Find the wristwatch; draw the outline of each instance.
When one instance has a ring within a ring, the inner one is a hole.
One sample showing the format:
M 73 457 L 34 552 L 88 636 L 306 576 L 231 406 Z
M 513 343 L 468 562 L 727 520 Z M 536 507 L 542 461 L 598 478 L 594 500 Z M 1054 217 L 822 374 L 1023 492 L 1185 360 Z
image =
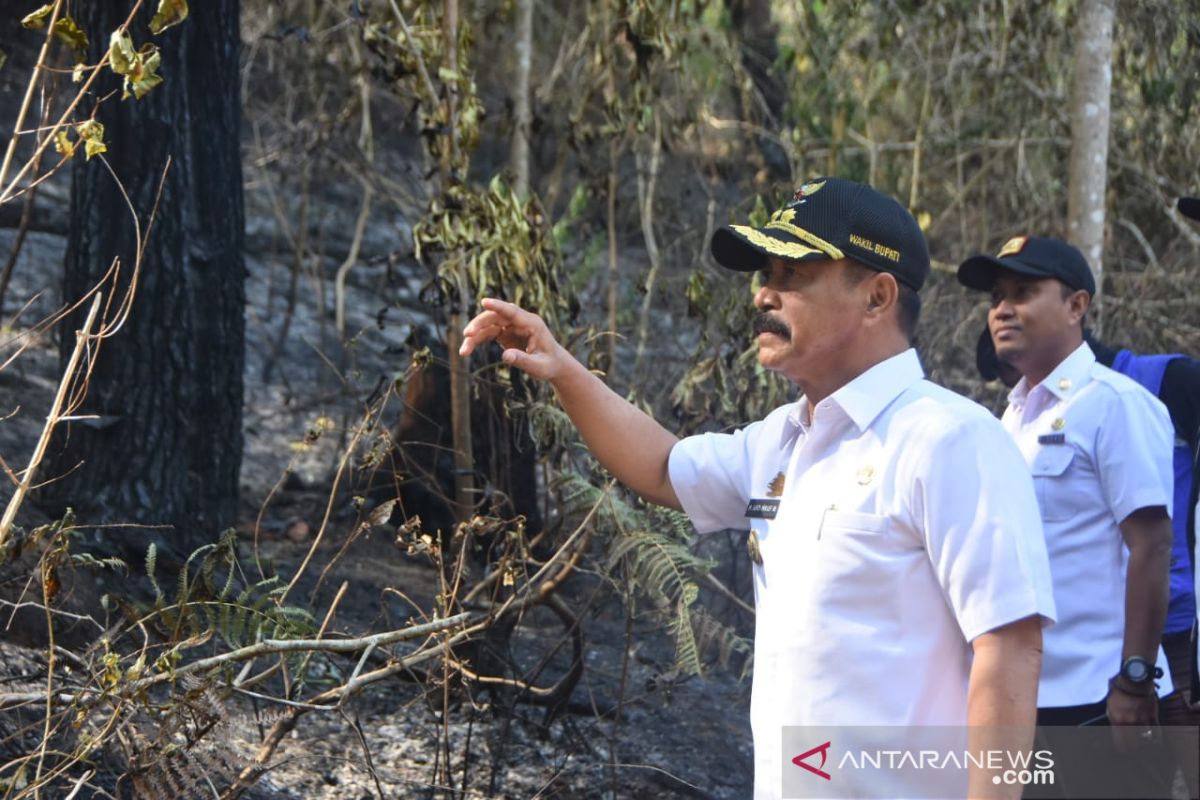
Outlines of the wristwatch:
M 1141 685 L 1163 676 L 1163 670 L 1140 656 L 1132 656 L 1123 662 L 1120 669 L 1119 675 L 1132 684 Z

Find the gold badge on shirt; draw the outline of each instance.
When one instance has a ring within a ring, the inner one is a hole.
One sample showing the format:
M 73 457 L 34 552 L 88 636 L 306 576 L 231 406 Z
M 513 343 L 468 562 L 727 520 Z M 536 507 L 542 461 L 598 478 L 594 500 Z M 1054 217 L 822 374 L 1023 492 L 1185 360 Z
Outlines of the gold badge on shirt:
M 781 501 L 773 498 L 780 498 L 783 494 L 785 483 L 785 474 L 781 470 L 768 484 L 766 494 L 768 499 L 751 499 L 746 509 L 745 516 L 754 519 L 763 519 L 774 520 L 778 513 Z M 752 562 L 758 565 L 763 565 L 759 539 L 756 532 L 752 529 L 748 534 L 746 545 L 748 554 Z
M 755 531 L 751 530 L 748 535 L 746 543 L 747 551 L 749 557 L 753 563 L 761 566 L 763 563 L 758 537 Z

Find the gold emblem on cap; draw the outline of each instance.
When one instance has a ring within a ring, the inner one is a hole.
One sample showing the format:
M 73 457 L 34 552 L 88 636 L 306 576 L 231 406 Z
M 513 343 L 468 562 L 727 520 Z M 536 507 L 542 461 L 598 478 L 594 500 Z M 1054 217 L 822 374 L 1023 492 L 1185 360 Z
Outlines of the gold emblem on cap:
M 1057 418 L 1053 421 L 1051 426 L 1054 431 L 1060 431 L 1064 429 L 1066 424 L 1065 419 L 1061 418 Z
M 785 474 L 781 471 L 774 477 L 768 485 L 767 492 L 767 496 L 773 498 L 782 496 L 785 482 Z
M 807 182 L 797 189 L 793 198 L 794 201 L 802 201 L 823 188 L 826 182 L 824 179 L 820 181 L 813 181 Z
M 868 465 L 858 470 L 857 475 L 857 481 L 859 485 L 867 485 L 872 481 L 875 473 L 873 467 Z
M 1062 391 L 1068 391 L 1071 389 L 1072 383 L 1070 379 L 1064 377 L 1059 380 L 1057 384 L 1058 388 Z
M 763 561 L 760 549 L 759 542 L 756 532 L 751 530 L 747 538 L 746 544 L 748 556 L 754 564 L 762 565 Z
M 1019 253 L 1024 247 L 1028 238 L 1027 236 L 1018 236 L 1009 239 L 1002 247 L 996 258 L 1001 258 Z

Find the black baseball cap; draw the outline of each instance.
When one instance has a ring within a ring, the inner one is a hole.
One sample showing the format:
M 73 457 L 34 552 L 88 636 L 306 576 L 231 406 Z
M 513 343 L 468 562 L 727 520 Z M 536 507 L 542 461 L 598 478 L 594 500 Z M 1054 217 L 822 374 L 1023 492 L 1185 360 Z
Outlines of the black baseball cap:
M 894 199 L 867 185 L 834 177 L 818 177 L 806 182 L 782 208 L 775 212 L 765 226 L 731 225 L 718 229 L 711 240 L 711 252 L 717 262 L 728 269 L 748 272 L 763 269 L 769 255 L 796 262 L 850 258 L 878 271 L 890 273 L 907 286 L 919 291 L 929 274 L 930 262 L 926 240 L 913 216 Z
M 1200 198 L 1194 197 L 1180 197 L 1177 202 L 1177 207 L 1180 212 L 1193 219 L 1200 220 Z
M 991 291 L 998 270 L 1005 270 L 1036 277 L 1057 279 L 1072 289 L 1083 290 L 1094 296 L 1096 291 L 1095 280 L 1087 261 L 1078 249 L 1059 239 L 1035 236 L 1019 236 L 1008 240 L 996 256 L 978 255 L 969 258 L 959 266 L 957 274 L 959 282 L 971 289 Z

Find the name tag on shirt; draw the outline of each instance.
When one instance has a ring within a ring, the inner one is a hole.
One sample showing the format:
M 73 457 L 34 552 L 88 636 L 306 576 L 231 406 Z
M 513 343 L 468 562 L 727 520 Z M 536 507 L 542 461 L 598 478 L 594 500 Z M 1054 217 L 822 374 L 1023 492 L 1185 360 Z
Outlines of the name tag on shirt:
M 779 499 L 751 499 L 748 504 L 744 515 L 745 517 L 755 519 L 765 519 L 772 520 L 776 518 L 781 502 Z
M 1066 440 L 1066 435 L 1062 432 L 1055 432 L 1057 433 L 1043 434 L 1038 436 L 1038 444 L 1043 445 L 1047 445 L 1064 444 Z

